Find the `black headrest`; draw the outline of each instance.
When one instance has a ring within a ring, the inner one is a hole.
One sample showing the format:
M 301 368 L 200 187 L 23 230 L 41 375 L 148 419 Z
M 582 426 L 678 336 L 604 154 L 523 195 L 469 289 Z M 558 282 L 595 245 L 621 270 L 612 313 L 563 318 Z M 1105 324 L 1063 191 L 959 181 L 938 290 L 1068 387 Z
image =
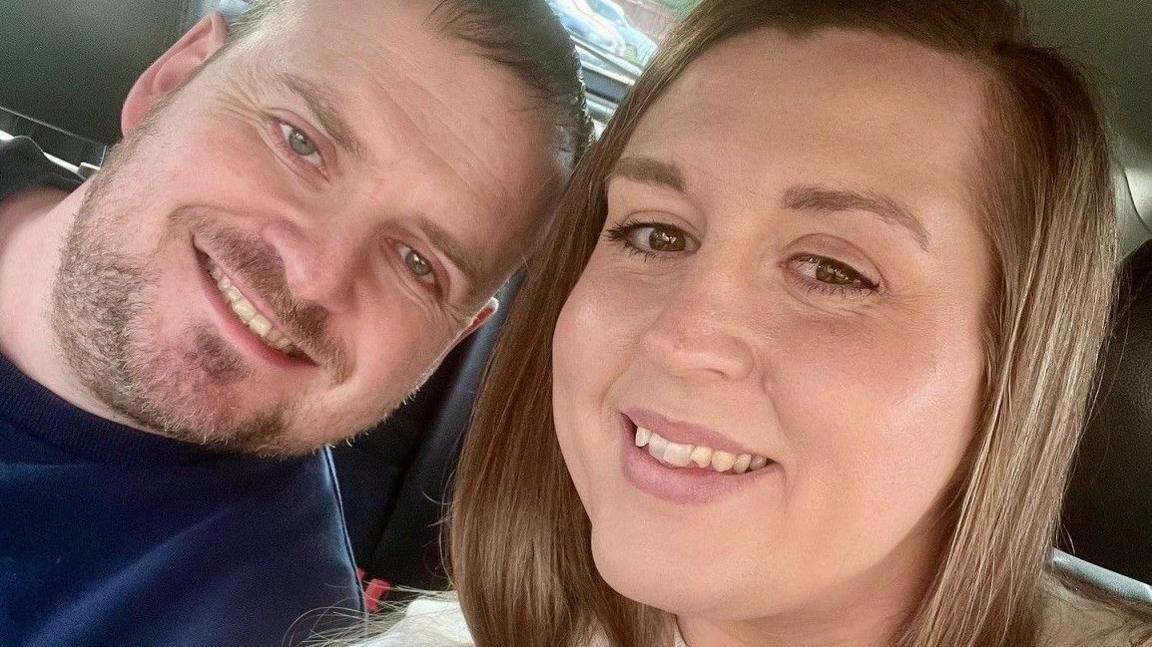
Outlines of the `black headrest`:
M 1124 262 L 1111 335 L 1104 352 L 1098 396 L 1078 454 L 1065 506 L 1062 547 L 1078 557 L 1146 583 L 1152 583 L 1152 240 L 1145 243 Z
M 354 554 L 367 578 L 384 580 L 396 587 L 433 591 L 447 586 L 441 550 L 442 521 L 450 493 L 450 486 L 484 371 L 521 282 L 516 276 L 499 291 L 500 309 L 478 330 L 453 351 L 425 385 L 377 429 L 353 442 L 337 445 L 333 452 Z M 405 595 L 393 592 L 389 600 L 399 600 Z
M 199 18 L 214 9 L 233 15 L 248 7 L 242 0 L 7 0 L 0 2 L 0 108 L 93 142 L 110 145 L 120 138 L 119 115 L 121 104 L 137 76 Z

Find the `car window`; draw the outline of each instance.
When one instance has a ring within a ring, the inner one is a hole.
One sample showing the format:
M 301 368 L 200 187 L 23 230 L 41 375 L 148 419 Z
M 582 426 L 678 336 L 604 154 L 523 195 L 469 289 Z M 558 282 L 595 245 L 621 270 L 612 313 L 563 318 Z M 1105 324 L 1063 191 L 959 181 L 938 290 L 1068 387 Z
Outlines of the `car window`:
M 549 4 L 579 46 L 587 48 L 602 56 L 622 59 L 635 67 L 643 68 L 651 58 L 667 32 L 677 18 L 696 4 L 699 0 L 548 0 Z
M 590 112 L 598 135 L 619 102 L 651 59 L 676 20 L 697 4 L 700 0 L 546 0 L 572 38 L 583 65 Z

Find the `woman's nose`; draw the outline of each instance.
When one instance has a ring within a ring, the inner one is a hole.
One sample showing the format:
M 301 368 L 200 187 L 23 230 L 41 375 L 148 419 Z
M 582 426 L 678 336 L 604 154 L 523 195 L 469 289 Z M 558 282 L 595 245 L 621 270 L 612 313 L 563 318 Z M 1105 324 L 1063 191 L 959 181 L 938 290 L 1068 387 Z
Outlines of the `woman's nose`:
M 748 332 L 741 322 L 747 318 L 742 310 L 748 307 L 745 293 L 738 283 L 702 279 L 698 278 L 668 292 L 660 313 L 645 332 L 642 342 L 643 349 L 652 361 L 668 373 L 681 377 L 711 377 L 734 381 L 748 378 L 756 370 L 756 355 L 747 337 Z

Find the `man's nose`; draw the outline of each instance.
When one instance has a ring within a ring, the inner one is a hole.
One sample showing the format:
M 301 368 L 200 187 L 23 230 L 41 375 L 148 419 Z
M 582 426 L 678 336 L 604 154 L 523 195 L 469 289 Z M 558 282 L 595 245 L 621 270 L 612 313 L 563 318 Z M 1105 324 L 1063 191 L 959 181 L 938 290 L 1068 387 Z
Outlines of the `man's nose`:
M 645 332 L 642 341 L 643 350 L 654 363 L 670 374 L 686 378 L 701 377 L 736 381 L 748 378 L 756 369 L 757 357 L 748 337 L 749 331 L 743 323 L 747 318 L 747 287 L 737 277 L 723 278 L 701 272 L 694 276 L 685 276 L 685 281 L 665 294 L 662 309 Z
M 270 227 L 265 236 L 281 256 L 289 289 L 296 299 L 322 306 L 326 311 L 337 313 L 349 308 L 357 289 L 357 283 L 368 272 L 366 247 L 371 235 L 334 220 L 321 223 L 300 224 L 292 222 L 279 223 Z

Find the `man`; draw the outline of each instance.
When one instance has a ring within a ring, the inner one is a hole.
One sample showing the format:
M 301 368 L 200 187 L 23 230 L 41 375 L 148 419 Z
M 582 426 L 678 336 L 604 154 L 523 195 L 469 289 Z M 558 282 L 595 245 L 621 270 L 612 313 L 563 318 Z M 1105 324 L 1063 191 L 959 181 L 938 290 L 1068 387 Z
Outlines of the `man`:
M 360 607 L 328 456 L 318 448 L 373 426 L 409 394 L 452 346 L 482 323 L 498 306 L 491 297 L 541 234 L 572 160 L 581 152 L 590 130 L 571 44 L 542 1 L 422 0 L 279 0 L 258 5 L 231 31 L 217 14 L 203 19 L 140 77 L 122 107 L 123 140 L 94 179 L 76 188 L 27 140 L 15 139 L 0 150 L 0 638 L 0 645 L 63 646 L 282 645 L 307 635 L 316 609 Z

